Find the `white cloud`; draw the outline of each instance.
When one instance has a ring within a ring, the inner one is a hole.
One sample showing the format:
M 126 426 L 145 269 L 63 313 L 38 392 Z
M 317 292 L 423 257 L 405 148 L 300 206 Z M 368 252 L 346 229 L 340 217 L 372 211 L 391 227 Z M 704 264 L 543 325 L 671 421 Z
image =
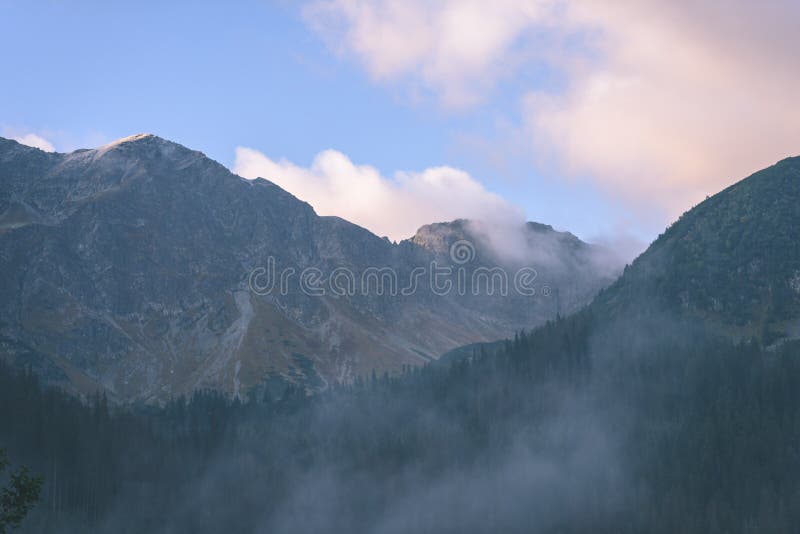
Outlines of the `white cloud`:
M 46 139 L 36 134 L 30 133 L 12 137 L 12 139 L 22 144 L 40 149 L 46 152 L 54 152 L 55 149 L 52 143 Z
M 309 3 L 304 11 L 305 18 L 311 27 L 325 38 L 336 52 L 356 57 L 375 80 L 384 82 L 402 79 L 438 94 L 442 103 L 449 107 L 461 107 L 476 103 L 494 84 L 496 79 L 513 70 L 530 51 L 517 50 L 518 40 L 531 25 L 544 23 L 552 18 L 551 1 L 477 0 L 446 0 L 438 2 L 423 0 L 319 0 Z
M 516 81 L 521 98 L 523 130 L 540 164 L 551 163 L 565 175 L 588 176 L 606 189 L 636 203 L 665 208 L 672 215 L 705 196 L 742 177 L 785 156 L 800 154 L 800 108 L 797 104 L 796 87 L 800 86 L 800 4 L 796 0 L 676 2 L 672 0 L 569 1 L 557 0 L 444 0 L 435 3 L 418 0 L 316 0 L 304 11 L 310 26 L 329 40 L 337 51 L 356 58 L 376 81 L 421 87 L 436 94 L 445 106 L 469 106 L 480 102 L 502 78 Z M 545 61 L 563 75 L 566 86 L 556 94 L 522 81 L 534 65 L 531 61 Z
M 522 212 L 498 196 L 488 191 L 466 172 L 446 166 L 429 168 L 419 172 L 399 171 L 391 177 L 384 177 L 375 167 L 354 164 L 345 154 L 334 150 L 326 150 L 318 154 L 309 167 L 302 167 L 286 160 L 274 161 L 264 154 L 251 148 L 239 147 L 236 151 L 234 172 L 246 178 L 262 177 L 271 181 L 303 200 L 309 202 L 320 215 L 337 215 L 362 226 L 381 236 L 385 235 L 394 240 L 410 238 L 420 226 L 437 221 L 447 221 L 459 218 L 472 218 L 488 220 L 511 217 L 522 219 Z

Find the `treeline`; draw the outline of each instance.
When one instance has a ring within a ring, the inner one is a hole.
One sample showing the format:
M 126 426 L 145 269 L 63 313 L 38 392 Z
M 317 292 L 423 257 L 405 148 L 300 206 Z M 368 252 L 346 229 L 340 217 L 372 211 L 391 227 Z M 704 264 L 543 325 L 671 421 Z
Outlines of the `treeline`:
M 118 408 L 98 396 L 85 403 L 41 385 L 32 375 L 0 365 L 0 446 L 45 479 L 40 503 L 24 525 L 31 532 L 411 532 L 791 532 L 800 521 L 800 348 L 793 342 L 774 349 L 668 334 L 638 341 L 599 337 L 587 312 L 518 335 L 495 353 L 476 353 L 449 364 L 407 369 L 401 377 L 377 376 L 312 397 L 291 386 L 277 399 L 265 394 L 242 402 L 204 391 L 161 407 Z

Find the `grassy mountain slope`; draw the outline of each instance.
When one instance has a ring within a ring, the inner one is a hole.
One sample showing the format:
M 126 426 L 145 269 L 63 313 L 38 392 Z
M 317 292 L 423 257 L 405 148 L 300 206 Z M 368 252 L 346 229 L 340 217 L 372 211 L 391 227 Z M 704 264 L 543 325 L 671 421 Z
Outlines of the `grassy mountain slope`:
M 800 156 L 783 160 L 733 185 L 689 210 L 628 267 L 621 278 L 600 294 L 594 306 L 604 314 L 618 314 L 634 310 L 656 310 L 703 320 L 711 327 L 739 339 L 755 338 L 769 344 L 778 339 L 800 335 L 800 176 Z

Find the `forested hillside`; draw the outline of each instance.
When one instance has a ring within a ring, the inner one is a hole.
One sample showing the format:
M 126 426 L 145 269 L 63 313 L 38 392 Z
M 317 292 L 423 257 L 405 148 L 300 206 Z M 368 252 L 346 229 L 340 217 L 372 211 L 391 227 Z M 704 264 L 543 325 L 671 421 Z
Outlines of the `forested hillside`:
M 781 340 L 800 337 L 800 242 L 797 229 L 800 222 L 800 157 L 785 159 L 742 180 L 707 199 L 687 212 L 658 238 L 596 302 L 612 315 L 617 310 L 625 313 L 649 308 L 692 317 L 730 337 L 741 340 L 756 338 L 768 345 Z
M 0 373 L 0 443 L 46 478 L 42 500 L 25 525 L 30 532 L 64 532 L 67 524 L 77 532 L 211 532 L 227 531 L 301 532 L 789 532 L 800 520 L 800 389 L 800 346 L 789 342 L 776 351 L 700 338 L 673 341 L 665 334 L 637 344 L 627 339 L 615 351 L 591 332 L 597 319 L 586 312 L 519 336 L 495 354 L 478 353 L 449 365 L 410 369 L 401 378 L 378 377 L 311 398 L 293 388 L 277 399 L 266 397 L 244 404 L 208 392 L 173 401 L 162 409 L 111 409 L 101 397 L 86 406 L 65 394 L 42 388 L 34 377 L 3 367 Z
M 798 320 L 800 252 L 793 240 L 800 189 L 800 159 L 788 159 L 731 187 L 686 213 L 585 309 L 507 341 L 452 352 L 440 362 L 340 384 L 313 395 L 304 387 L 264 388 L 244 402 L 218 392 L 202 391 L 158 405 L 111 405 L 102 395 L 85 402 L 41 385 L 34 372 L 0 366 L 0 448 L 44 478 L 42 498 L 24 526 L 31 532 L 366 532 L 383 534 L 407 532 L 670 533 L 793 532 L 800 518 L 800 346 L 794 327 Z M 426 234 L 426 245 L 439 243 Z

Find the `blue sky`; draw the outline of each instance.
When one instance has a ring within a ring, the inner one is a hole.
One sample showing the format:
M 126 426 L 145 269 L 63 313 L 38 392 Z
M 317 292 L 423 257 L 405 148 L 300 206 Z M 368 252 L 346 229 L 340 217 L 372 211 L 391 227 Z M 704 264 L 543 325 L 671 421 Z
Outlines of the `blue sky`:
M 397 48 L 414 45 L 416 27 L 398 35 L 409 37 L 393 47 L 369 48 L 383 39 L 364 32 L 384 32 L 397 26 L 366 27 L 384 22 L 335 1 L 314 3 L 328 10 L 321 15 L 300 4 L 253 1 L 223 3 L 201 2 L 23 2 L 0 0 L 0 45 L 4 49 L 3 82 L 0 86 L 0 135 L 15 137 L 33 133 L 47 139 L 60 151 L 96 145 L 139 132 L 150 132 L 202 151 L 233 169 L 237 147 L 250 147 L 276 162 L 284 158 L 299 167 L 309 167 L 318 153 L 331 148 L 345 155 L 353 164 L 374 166 L 384 180 L 395 180 L 397 171 L 418 172 L 440 166 L 463 170 L 489 193 L 496 193 L 531 219 L 570 230 L 586 239 L 632 238 L 648 242 L 677 211 L 673 206 L 643 200 L 662 194 L 658 189 L 639 191 L 629 173 L 630 184 L 602 178 L 610 170 L 590 165 L 554 165 L 537 152 L 544 145 L 547 152 L 568 150 L 587 161 L 595 149 L 573 132 L 569 142 L 530 122 L 531 103 L 542 97 L 564 98 L 583 81 L 557 61 L 530 56 L 524 47 L 556 45 L 540 19 L 521 27 L 508 17 L 495 27 L 498 40 L 476 45 L 465 40 L 471 54 L 489 54 L 482 64 L 465 63 L 442 47 L 395 59 Z M 574 21 L 564 20 L 561 25 L 571 28 L 558 41 L 561 52 L 573 49 L 563 61 L 571 64 L 577 54 L 590 63 L 602 60 L 606 48 L 588 49 L 593 27 L 577 27 Z M 582 114 L 561 112 L 548 124 L 573 124 Z M 706 182 L 692 194 L 708 193 L 733 177 Z M 609 158 L 619 168 L 629 171 L 632 164 Z M 616 63 L 606 58 L 604 74 Z M 755 169 L 741 168 L 738 179 Z M 439 14 L 420 11 L 428 20 Z M 649 161 L 641 159 L 643 174 Z M 439 53 L 442 61 L 428 60 Z

